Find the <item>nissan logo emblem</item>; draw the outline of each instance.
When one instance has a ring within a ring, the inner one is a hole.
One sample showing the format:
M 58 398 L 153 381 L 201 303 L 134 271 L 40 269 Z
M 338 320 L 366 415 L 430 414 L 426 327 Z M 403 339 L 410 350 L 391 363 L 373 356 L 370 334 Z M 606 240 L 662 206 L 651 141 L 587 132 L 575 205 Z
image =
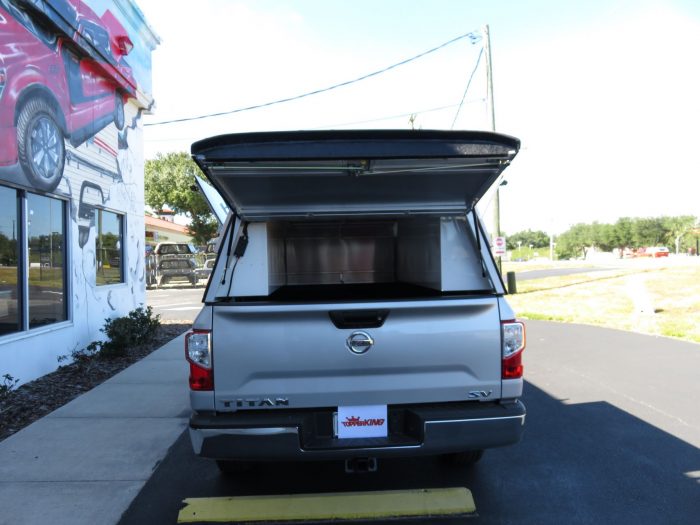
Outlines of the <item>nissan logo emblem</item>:
M 355 354 L 364 354 L 371 348 L 374 343 L 374 341 L 371 336 L 367 333 L 362 331 L 356 331 L 351 334 L 347 339 L 346 344 L 348 349 Z

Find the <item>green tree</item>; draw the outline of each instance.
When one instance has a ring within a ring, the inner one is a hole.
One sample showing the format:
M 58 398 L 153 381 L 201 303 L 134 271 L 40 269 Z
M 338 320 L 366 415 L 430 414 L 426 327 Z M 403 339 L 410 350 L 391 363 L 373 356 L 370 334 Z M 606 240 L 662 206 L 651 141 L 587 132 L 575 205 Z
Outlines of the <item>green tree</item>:
M 610 224 L 603 224 L 596 222 L 590 225 L 590 237 L 591 245 L 596 247 L 603 251 L 610 251 L 617 246 L 616 245 L 615 227 Z
M 145 164 L 145 203 L 158 211 L 168 207 L 177 213 L 186 215 L 191 221 L 189 229 L 195 244 L 204 245 L 215 235 L 217 228 L 217 223 L 201 193 L 191 188 L 196 187 L 194 176 L 200 170 L 186 152 L 158 154 L 155 159 L 147 160 Z
M 637 218 L 632 224 L 632 233 L 633 243 L 636 247 L 653 246 L 664 244 L 667 236 L 667 231 L 664 226 L 662 218 Z
M 577 224 L 562 234 L 557 239 L 557 254 L 563 258 L 577 257 L 581 255 L 586 256 L 587 247 L 594 246 L 604 251 L 609 251 L 613 249 L 637 248 L 663 245 L 673 247 L 680 252 L 693 247 L 698 230 L 696 217 L 690 216 L 677 216 L 673 217 L 621 218 L 614 224 L 603 224 L 595 222 L 591 224 Z
M 507 236 L 507 245 L 509 249 L 516 249 L 519 241 L 522 246 L 528 247 L 530 244 L 535 248 L 544 248 L 549 246 L 549 237 L 547 233 L 543 231 L 533 231 L 529 229 L 525 231 L 521 231 L 511 235 Z
M 633 240 L 632 227 L 634 220 L 628 217 L 624 217 L 619 219 L 613 226 L 612 233 L 614 246 L 621 250 L 628 247 L 632 247 L 634 245 Z
M 556 249 L 558 257 L 566 259 L 581 256 L 585 258 L 587 252 L 587 248 L 594 244 L 594 229 L 593 225 L 580 223 L 573 226 L 561 235 L 557 237 L 557 242 Z
M 667 233 L 665 243 L 667 246 L 675 248 L 676 252 L 680 252 L 681 245 L 681 241 L 684 235 L 688 234 L 692 234 L 697 219 L 693 216 L 689 216 L 664 217 L 662 219 L 662 223 Z

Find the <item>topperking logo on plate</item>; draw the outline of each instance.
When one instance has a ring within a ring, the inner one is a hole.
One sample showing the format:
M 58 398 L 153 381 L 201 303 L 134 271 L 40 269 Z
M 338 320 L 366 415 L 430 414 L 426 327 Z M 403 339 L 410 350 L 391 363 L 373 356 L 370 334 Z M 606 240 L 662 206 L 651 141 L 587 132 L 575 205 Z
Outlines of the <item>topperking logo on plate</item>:
M 345 421 L 341 422 L 344 427 L 361 427 L 370 426 L 380 427 L 384 425 L 385 418 L 368 418 L 362 419 L 356 416 L 348 416 Z
M 337 427 L 336 432 L 338 438 L 352 438 L 385 437 L 388 435 L 388 420 L 387 405 L 365 405 L 363 406 L 339 406 L 337 414 Z

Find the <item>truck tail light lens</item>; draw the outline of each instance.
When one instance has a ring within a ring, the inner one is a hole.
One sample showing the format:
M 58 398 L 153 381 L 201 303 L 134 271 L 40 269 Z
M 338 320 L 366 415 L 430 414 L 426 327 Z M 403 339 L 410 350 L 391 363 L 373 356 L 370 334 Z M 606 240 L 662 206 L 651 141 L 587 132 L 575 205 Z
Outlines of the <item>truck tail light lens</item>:
M 524 322 L 514 320 L 502 321 L 502 379 L 517 379 L 523 377 L 522 353 L 526 345 L 526 334 Z
M 1 98 L 6 82 L 6 71 L 4 68 L 0 68 L 0 96 Z
M 210 337 L 210 331 L 204 330 L 192 330 L 185 336 L 185 350 L 186 358 L 190 365 L 190 372 L 189 381 L 190 389 L 197 391 L 210 391 L 214 389 L 213 374 L 213 367 Z

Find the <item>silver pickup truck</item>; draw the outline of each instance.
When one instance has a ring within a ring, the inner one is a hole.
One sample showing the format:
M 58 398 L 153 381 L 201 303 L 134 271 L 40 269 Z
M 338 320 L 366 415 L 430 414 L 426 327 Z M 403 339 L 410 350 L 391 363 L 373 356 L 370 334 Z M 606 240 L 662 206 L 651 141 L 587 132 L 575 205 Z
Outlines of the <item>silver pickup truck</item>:
M 478 461 L 484 449 L 513 444 L 521 439 L 526 411 L 521 401 L 525 331 L 504 298 L 505 290 L 475 206 L 518 153 L 518 139 L 488 132 L 408 130 L 356 130 L 235 134 L 208 138 L 192 145 L 192 157 L 231 209 L 220 237 L 216 263 L 204 296 L 204 305 L 185 341 L 190 371 L 191 407 L 190 434 L 195 454 L 214 459 L 225 473 L 247 462 L 303 459 L 344 459 L 348 469 L 374 469 L 378 457 L 444 455 L 466 465 Z

